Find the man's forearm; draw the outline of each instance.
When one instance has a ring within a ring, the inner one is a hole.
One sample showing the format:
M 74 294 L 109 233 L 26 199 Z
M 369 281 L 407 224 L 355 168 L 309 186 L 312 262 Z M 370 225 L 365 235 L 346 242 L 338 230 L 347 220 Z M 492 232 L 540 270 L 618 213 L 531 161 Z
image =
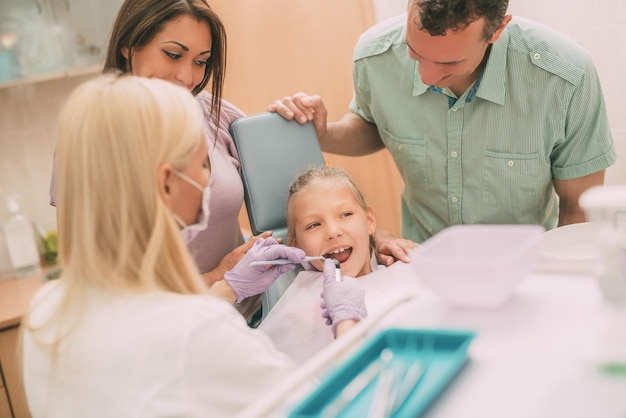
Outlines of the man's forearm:
M 384 145 L 379 135 L 376 125 L 369 123 L 356 114 L 349 112 L 338 121 L 328 123 L 327 133 L 323 138 L 319 138 L 322 150 L 329 153 L 348 156 L 359 156 L 371 154 L 384 148 Z

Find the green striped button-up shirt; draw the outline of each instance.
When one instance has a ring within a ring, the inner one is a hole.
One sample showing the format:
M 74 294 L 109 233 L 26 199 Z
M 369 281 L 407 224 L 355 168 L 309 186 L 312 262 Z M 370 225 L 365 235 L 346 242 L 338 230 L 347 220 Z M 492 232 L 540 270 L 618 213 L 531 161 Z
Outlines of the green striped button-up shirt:
M 418 63 L 408 56 L 405 35 L 406 14 L 381 23 L 363 34 L 355 48 L 353 70 L 355 90 L 350 109 L 366 120 L 375 124 L 385 145 L 392 155 L 405 184 L 402 199 L 402 235 L 420 243 L 448 226 L 459 224 L 497 224 L 518 223 L 541 224 L 548 230 L 558 223 L 558 200 L 551 179 L 574 179 L 605 169 L 616 160 L 599 79 L 588 52 L 575 42 L 546 27 L 524 19 L 514 18 L 493 45 L 483 75 L 458 99 L 450 89 L 436 89 L 422 83 L 417 68 Z

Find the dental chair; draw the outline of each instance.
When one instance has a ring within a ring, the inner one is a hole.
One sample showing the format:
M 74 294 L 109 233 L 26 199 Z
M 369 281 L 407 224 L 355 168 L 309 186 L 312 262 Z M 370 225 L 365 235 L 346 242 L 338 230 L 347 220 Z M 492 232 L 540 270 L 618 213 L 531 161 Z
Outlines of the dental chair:
M 289 186 L 297 174 L 308 168 L 325 166 L 325 162 L 312 122 L 301 125 L 295 121 L 289 121 L 277 114 L 265 112 L 240 118 L 230 125 L 230 131 L 240 158 L 245 203 L 252 233 L 257 235 L 265 231 L 273 231 L 274 238 L 282 238 L 286 244 L 287 232 L 287 221 L 286 214 Z M 262 294 L 262 321 L 296 276 L 298 269 L 280 276 L 269 289 Z

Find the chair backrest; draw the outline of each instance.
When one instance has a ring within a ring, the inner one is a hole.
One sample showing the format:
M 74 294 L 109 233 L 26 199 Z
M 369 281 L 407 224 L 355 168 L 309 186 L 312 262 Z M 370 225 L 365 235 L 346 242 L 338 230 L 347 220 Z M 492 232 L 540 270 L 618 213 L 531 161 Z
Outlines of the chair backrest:
M 264 231 L 274 231 L 274 237 L 286 238 L 287 225 L 286 210 L 290 182 L 303 170 L 313 167 L 323 167 L 325 162 L 312 122 L 301 125 L 295 121 L 289 121 L 277 114 L 265 112 L 240 118 L 230 125 L 230 130 L 239 154 L 244 191 L 244 198 L 252 232 L 256 235 Z
M 285 240 L 287 236 L 287 227 L 286 210 L 290 183 L 298 173 L 308 168 L 325 166 L 325 161 L 312 123 L 301 125 L 295 121 L 289 121 L 274 113 L 261 113 L 240 118 L 230 125 L 230 131 L 235 143 L 240 159 L 245 202 L 252 233 L 256 235 L 264 231 L 273 231 L 273 236 Z M 266 316 L 296 276 L 296 270 L 281 275 L 262 295 L 262 320 Z

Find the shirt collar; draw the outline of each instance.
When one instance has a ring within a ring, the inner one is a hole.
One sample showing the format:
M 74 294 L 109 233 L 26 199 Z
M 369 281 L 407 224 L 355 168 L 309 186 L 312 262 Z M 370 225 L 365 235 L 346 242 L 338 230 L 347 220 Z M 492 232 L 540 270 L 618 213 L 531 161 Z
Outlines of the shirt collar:
M 490 55 L 486 65 L 480 87 L 477 92 L 477 96 L 483 99 L 502 105 L 504 104 L 506 93 L 506 75 L 507 53 L 509 41 L 509 33 L 508 28 L 505 28 L 500 37 L 492 46 Z
M 416 96 L 420 95 L 428 91 L 430 86 L 423 83 L 419 74 L 418 68 L 417 61 L 414 60 L 410 58 L 413 62 L 414 68 L 414 82 L 413 95 Z

